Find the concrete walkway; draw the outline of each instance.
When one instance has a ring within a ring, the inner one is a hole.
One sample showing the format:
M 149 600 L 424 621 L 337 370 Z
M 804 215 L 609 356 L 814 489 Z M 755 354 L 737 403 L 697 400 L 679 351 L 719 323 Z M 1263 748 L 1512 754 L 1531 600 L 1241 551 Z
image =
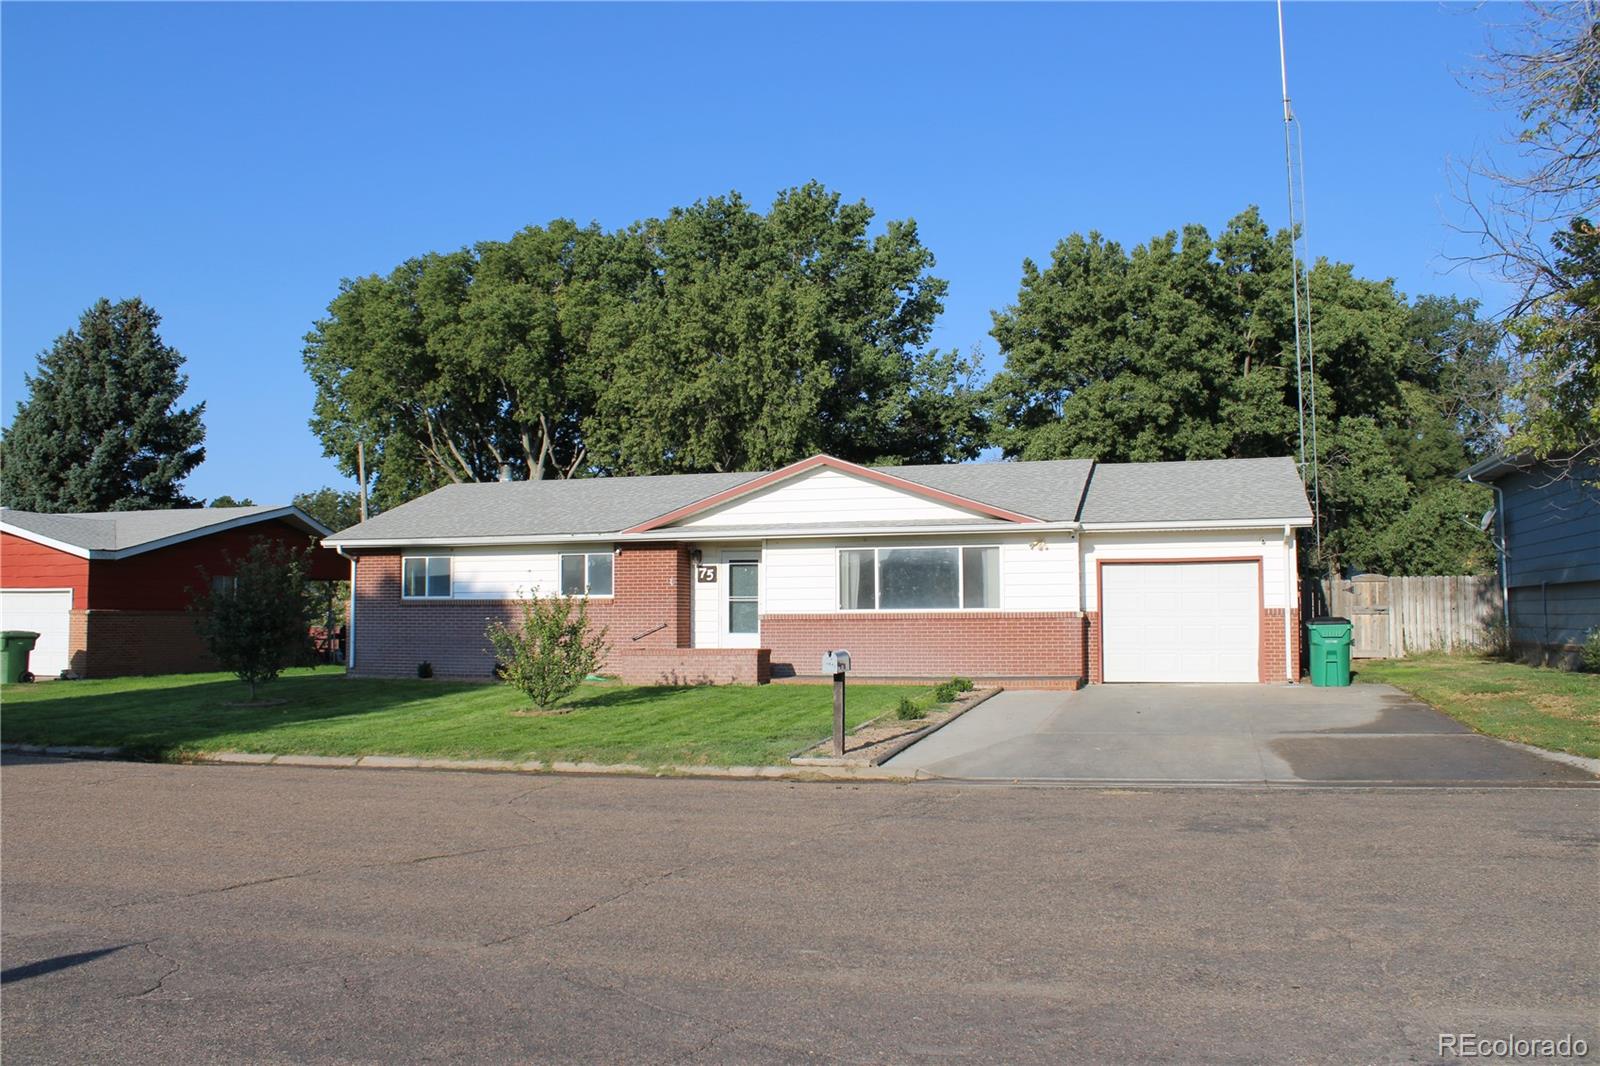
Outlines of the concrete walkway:
M 1391 686 L 1363 685 L 1341 688 L 1235 685 L 1105 685 L 1073 693 L 1015 691 L 1003 693 L 886 763 L 885 767 L 965 780 L 1181 783 L 1301 783 L 1451 785 L 1600 784 L 1595 774 L 1480 735 Z

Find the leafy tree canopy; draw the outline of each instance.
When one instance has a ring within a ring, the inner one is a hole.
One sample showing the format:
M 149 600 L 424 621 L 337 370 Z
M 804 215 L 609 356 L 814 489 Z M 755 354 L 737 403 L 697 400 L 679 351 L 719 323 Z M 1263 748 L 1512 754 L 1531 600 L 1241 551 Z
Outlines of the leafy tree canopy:
M 182 491 L 182 480 L 204 459 L 203 403 L 185 409 L 177 405 L 188 384 L 181 354 L 161 341 L 158 313 L 136 297 L 114 304 L 102 298 L 82 314 L 77 329 L 67 331 L 39 356 L 37 372 L 24 378 L 29 396 L 18 404 L 13 422 L 0 439 L 0 462 L 4 471 L 0 492 L 6 506 L 52 513 L 196 506 Z
M 1106 461 L 1153 461 L 1298 454 L 1299 449 L 1290 235 L 1270 230 L 1253 207 L 1231 220 L 1215 239 L 1200 224 L 1167 233 L 1130 250 L 1097 234 L 1075 234 L 1058 244 L 1046 268 L 1025 260 L 1017 302 L 994 315 L 994 330 L 1006 363 L 988 387 L 995 441 L 1008 455 L 1028 459 L 1091 457 Z M 1361 278 L 1349 265 L 1318 261 L 1310 275 L 1317 415 L 1306 423 L 1318 440 L 1324 544 L 1328 558 L 1363 566 L 1378 560 L 1375 537 L 1414 504 L 1422 491 L 1450 478 L 1473 457 L 1496 444 L 1505 373 L 1496 326 L 1479 319 L 1473 302 L 1426 296 L 1409 305 L 1390 281 Z
M 247 497 L 236 498 L 230 495 L 224 494 L 209 501 L 206 506 L 211 508 L 226 507 L 242 507 L 255 506 L 254 501 Z
M 925 348 L 945 287 L 911 221 L 892 221 L 872 235 L 873 212 L 814 183 L 782 193 L 764 215 L 735 195 L 708 199 L 611 233 L 561 220 L 459 251 L 410 259 L 388 275 L 347 281 L 308 337 L 304 360 L 317 390 L 312 427 L 346 472 L 355 474 L 357 441 L 365 441 L 367 465 L 377 472 L 374 501 L 388 507 L 444 482 L 491 480 L 505 464 L 524 477 L 749 469 L 777 465 L 821 450 L 860 460 L 936 461 L 975 455 L 980 434 L 969 359 Z
M 312 492 L 297 494 L 292 502 L 295 507 L 334 531 L 340 532 L 361 522 L 359 495 L 356 491 L 342 491 L 325 486 Z M 369 503 L 368 513 L 370 517 L 376 513 Z

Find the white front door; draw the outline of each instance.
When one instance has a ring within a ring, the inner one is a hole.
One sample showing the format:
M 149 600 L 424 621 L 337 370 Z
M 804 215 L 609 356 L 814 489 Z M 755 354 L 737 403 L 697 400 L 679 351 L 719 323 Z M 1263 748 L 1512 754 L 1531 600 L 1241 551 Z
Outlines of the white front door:
M 70 666 L 69 645 L 70 619 L 73 597 L 72 590 L 35 590 L 7 589 L 0 592 L 0 626 L 7 630 L 35 631 L 40 634 L 29 659 L 29 670 L 39 677 L 54 677 Z
M 1258 682 L 1260 678 L 1260 614 L 1259 565 L 1254 560 L 1238 562 L 1148 563 L 1106 563 L 1100 567 L 1103 680 L 1107 682 Z
M 724 552 L 723 561 L 726 577 L 721 598 L 721 647 L 760 647 L 760 568 L 759 553 L 746 552 Z

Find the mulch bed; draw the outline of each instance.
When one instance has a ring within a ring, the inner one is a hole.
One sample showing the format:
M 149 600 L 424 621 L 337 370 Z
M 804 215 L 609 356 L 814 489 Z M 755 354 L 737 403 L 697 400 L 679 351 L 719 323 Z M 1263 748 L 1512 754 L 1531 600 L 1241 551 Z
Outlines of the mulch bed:
M 944 723 L 996 692 L 994 688 L 980 688 L 961 694 L 954 702 L 933 707 L 923 719 L 900 720 L 891 712 L 865 723 L 846 735 L 844 760 L 853 763 L 871 763 L 882 756 L 909 735 Z M 796 758 L 805 759 L 833 758 L 832 737 L 800 753 Z

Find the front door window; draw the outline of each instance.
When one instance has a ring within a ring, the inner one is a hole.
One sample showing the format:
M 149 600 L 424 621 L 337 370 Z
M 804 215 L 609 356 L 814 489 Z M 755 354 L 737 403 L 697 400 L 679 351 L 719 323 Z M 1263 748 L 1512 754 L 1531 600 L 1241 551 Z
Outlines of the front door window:
M 729 561 L 728 566 L 727 628 L 729 635 L 756 636 L 759 632 L 759 563 L 752 561 Z

